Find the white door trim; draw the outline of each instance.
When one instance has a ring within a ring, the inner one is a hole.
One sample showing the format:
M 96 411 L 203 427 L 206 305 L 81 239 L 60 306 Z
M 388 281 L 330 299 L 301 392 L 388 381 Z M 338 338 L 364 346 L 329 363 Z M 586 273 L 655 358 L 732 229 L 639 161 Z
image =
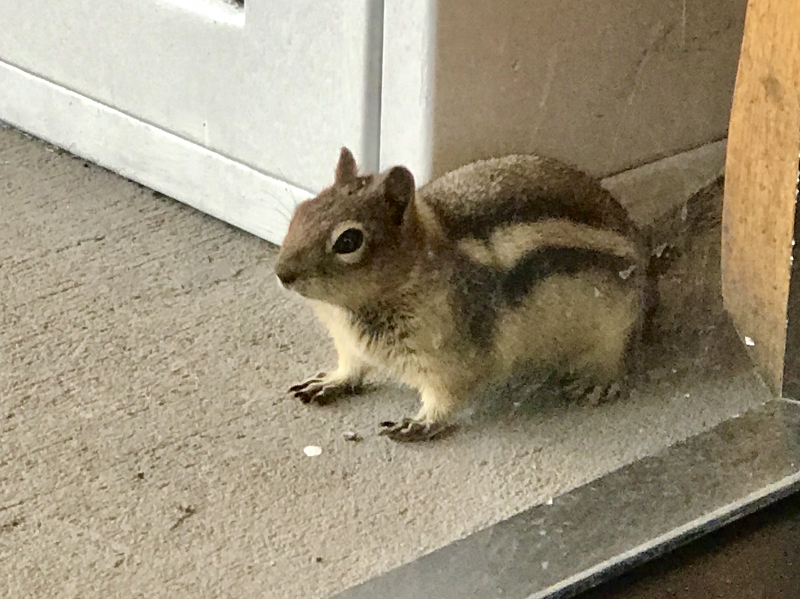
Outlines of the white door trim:
M 437 0 L 385 0 L 383 11 L 383 70 L 381 83 L 380 170 L 399 164 L 408 167 L 414 174 L 416 182 L 421 185 L 430 180 L 432 163 L 434 87 L 436 36 L 436 16 Z
M 276 244 L 283 240 L 294 205 L 313 194 L 300 189 L 117 110 L 8 64 L 0 61 L 0 114 L 5 122 L 93 162 Z

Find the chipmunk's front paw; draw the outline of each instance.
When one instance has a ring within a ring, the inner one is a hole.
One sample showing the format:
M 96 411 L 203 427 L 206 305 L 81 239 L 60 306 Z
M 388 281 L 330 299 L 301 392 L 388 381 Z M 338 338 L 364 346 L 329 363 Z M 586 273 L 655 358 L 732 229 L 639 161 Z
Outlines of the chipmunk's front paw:
M 428 441 L 440 435 L 445 432 L 453 429 L 453 425 L 449 425 L 439 422 L 434 422 L 430 423 L 409 418 L 404 418 L 400 422 L 386 421 L 381 423 L 381 430 L 379 434 L 398 442 L 411 442 Z
M 604 385 L 597 385 L 585 380 L 577 380 L 564 387 L 564 391 L 567 396 L 574 400 L 582 399 L 587 400 L 590 405 L 595 406 L 620 396 L 622 392 L 622 386 L 616 382 Z
M 325 405 L 343 395 L 358 393 L 360 386 L 349 381 L 344 380 L 333 379 L 323 371 L 319 374 L 289 388 L 289 392 L 303 403 L 306 404 L 314 403 L 320 405 Z

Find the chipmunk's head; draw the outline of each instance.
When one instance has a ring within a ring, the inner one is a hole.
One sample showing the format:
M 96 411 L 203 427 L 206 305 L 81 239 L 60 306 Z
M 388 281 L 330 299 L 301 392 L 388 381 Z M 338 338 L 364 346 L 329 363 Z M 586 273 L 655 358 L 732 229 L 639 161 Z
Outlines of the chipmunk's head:
M 317 196 L 297 206 L 282 246 L 275 270 L 282 284 L 306 297 L 346 307 L 354 308 L 380 295 L 403 270 L 404 256 L 411 245 L 403 238 L 407 227 L 403 227 L 413 202 L 415 187 L 413 175 L 404 167 L 394 167 L 378 175 L 359 175 L 353 155 L 347 148 L 342 148 L 336 169 L 335 182 Z

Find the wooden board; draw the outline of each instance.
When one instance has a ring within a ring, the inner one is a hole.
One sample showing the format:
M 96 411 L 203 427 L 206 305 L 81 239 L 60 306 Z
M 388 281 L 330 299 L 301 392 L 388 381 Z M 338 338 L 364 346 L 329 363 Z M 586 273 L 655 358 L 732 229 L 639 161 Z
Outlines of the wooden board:
M 800 142 L 800 3 L 796 0 L 749 0 L 728 138 L 722 245 L 722 286 L 725 305 L 765 380 L 777 395 L 783 392 L 784 363 L 787 335 L 787 308 L 789 299 Z M 793 322 L 793 336 L 799 332 Z

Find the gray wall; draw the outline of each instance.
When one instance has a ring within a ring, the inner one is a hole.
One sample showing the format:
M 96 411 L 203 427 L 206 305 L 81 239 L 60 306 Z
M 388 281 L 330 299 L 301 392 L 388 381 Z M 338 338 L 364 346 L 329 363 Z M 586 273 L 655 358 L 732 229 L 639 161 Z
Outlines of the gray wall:
M 433 116 L 433 175 L 478 158 L 514 152 L 539 152 L 559 157 L 602 176 L 723 138 L 726 134 L 747 0 L 438 0 L 436 35 L 435 106 Z

